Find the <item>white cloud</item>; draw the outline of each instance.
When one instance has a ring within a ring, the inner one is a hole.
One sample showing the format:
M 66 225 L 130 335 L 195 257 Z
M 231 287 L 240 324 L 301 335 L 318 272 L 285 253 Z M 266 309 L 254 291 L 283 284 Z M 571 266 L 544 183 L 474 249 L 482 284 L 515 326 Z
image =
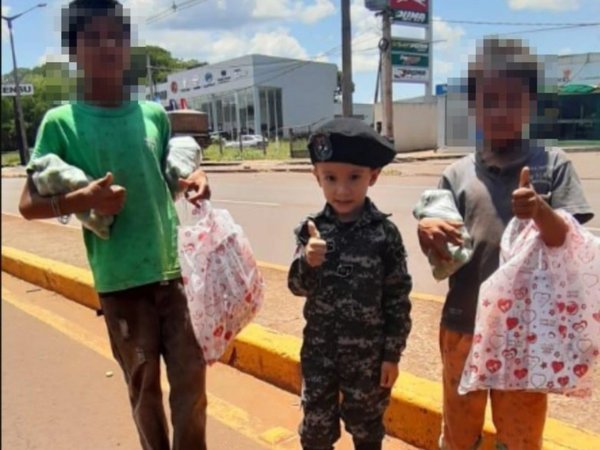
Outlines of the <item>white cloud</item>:
M 465 34 L 465 32 L 463 28 L 459 26 L 453 26 L 437 17 L 434 17 L 433 28 L 433 32 L 434 48 L 437 50 L 446 50 L 455 48 L 459 45 L 462 38 Z
M 298 20 L 304 23 L 315 23 L 327 17 L 335 12 L 335 7 L 332 1 L 328 0 L 315 0 L 310 5 L 303 2 L 290 2 L 290 0 L 256 0 L 254 8 L 252 11 L 252 17 L 259 19 L 275 19 Z
M 266 32 L 246 33 L 223 32 L 217 34 L 213 32 L 188 30 L 159 30 L 151 34 L 151 38 L 146 40 L 150 44 L 159 45 L 168 50 L 176 57 L 188 59 L 192 58 L 213 63 L 240 56 L 255 53 L 277 56 L 304 59 L 308 57 L 307 53 L 295 37 L 291 35 L 287 29 L 281 28 Z
M 518 10 L 523 10 L 527 9 L 532 10 L 545 10 L 558 11 L 577 10 L 580 6 L 579 0 L 508 0 L 508 4 L 511 9 Z
M 2 43 L 7 42 L 9 38 L 9 31 L 7 26 L 6 21 L 2 20 L 1 29 L 1 37 Z M 1 10 L 1 12 L 3 16 L 7 16 L 10 12 L 11 7 L 9 6 L 2 5 Z

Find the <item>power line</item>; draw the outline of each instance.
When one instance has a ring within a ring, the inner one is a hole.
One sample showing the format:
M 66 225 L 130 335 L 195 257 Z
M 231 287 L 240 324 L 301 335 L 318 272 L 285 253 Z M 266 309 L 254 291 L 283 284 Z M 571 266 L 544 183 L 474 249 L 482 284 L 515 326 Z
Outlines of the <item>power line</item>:
M 149 17 L 146 21 L 147 24 L 152 24 L 160 21 L 180 11 L 188 8 L 208 1 L 209 0 L 188 0 L 181 2 L 183 3 L 178 4 L 173 0 L 172 6 L 168 9 L 164 10 L 153 16 Z
M 600 22 L 584 22 L 562 23 L 534 22 L 513 22 L 491 21 L 479 21 L 457 20 L 451 20 L 439 18 L 432 19 L 437 22 L 442 22 L 458 24 L 479 25 L 487 25 L 510 26 L 541 26 L 545 27 L 547 26 L 551 27 L 582 26 L 595 26 L 600 25 Z

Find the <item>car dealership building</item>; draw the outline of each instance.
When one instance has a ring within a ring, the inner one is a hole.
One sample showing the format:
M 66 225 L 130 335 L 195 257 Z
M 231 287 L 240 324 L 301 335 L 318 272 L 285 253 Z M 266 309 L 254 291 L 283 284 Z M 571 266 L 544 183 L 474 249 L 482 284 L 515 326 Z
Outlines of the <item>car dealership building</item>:
M 334 98 L 337 81 L 337 68 L 335 64 L 267 56 L 253 54 L 168 75 L 167 82 L 157 85 L 154 98 L 160 101 L 168 110 L 190 108 L 207 113 L 210 130 L 229 133 L 235 136 L 239 132 L 251 134 L 262 134 L 266 136 L 287 135 L 290 128 L 300 128 L 314 125 L 334 117 L 337 111 Z

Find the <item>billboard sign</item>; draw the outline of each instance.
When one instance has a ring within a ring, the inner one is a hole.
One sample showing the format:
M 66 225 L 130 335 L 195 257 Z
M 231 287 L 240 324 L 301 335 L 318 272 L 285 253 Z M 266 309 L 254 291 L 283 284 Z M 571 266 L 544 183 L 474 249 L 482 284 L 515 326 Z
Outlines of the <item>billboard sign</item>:
M 393 67 L 392 76 L 393 82 L 425 83 L 427 83 L 429 79 L 429 68 L 415 68 L 397 67 Z
M 429 26 L 429 8 L 430 4 L 429 0 L 390 0 L 389 5 L 393 12 L 393 23 L 398 24 L 406 25 L 425 26 Z
M 393 81 L 398 82 L 427 82 L 430 69 L 429 44 L 428 42 L 410 39 L 396 38 L 392 38 L 391 56 L 393 71 Z

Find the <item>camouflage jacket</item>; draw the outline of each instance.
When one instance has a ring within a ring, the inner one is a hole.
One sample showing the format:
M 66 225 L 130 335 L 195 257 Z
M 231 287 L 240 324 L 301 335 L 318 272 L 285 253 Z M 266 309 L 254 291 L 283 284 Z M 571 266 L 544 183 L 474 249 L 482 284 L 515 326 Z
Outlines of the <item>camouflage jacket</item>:
M 288 275 L 288 285 L 293 294 L 306 297 L 304 316 L 306 320 L 304 339 L 318 348 L 336 343 L 337 347 L 346 347 L 346 354 L 366 354 L 380 351 L 382 360 L 398 362 L 405 347 L 411 326 L 409 294 L 413 284 L 407 270 L 406 254 L 400 233 L 394 224 L 367 198 L 363 211 L 357 221 L 351 224 L 345 224 L 339 221 L 329 204 L 319 214 L 306 218 L 295 231 L 298 247 Z M 309 219 L 313 221 L 327 245 L 326 260 L 321 267 L 313 268 L 307 264 L 304 254 L 304 247 L 308 241 L 307 223 Z

